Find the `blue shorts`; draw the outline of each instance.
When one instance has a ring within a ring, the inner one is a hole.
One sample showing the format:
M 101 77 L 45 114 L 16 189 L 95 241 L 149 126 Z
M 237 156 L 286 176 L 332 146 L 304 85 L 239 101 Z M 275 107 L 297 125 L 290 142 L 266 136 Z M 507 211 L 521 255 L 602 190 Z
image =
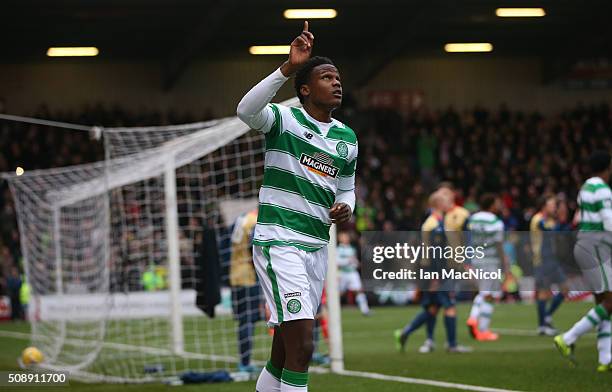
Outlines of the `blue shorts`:
M 261 318 L 260 301 L 260 290 L 258 285 L 246 286 L 232 287 L 232 306 L 235 319 L 241 323 L 253 323 L 259 321 Z
M 426 308 L 432 305 L 436 305 L 442 307 L 446 309 L 455 306 L 455 300 L 453 292 L 445 291 L 423 291 L 421 295 L 421 305 Z
M 541 264 L 535 267 L 534 272 L 536 289 L 542 289 L 547 290 L 551 288 L 552 284 L 563 284 L 567 280 L 564 272 L 561 266 L 557 261 L 553 260 L 544 260 Z

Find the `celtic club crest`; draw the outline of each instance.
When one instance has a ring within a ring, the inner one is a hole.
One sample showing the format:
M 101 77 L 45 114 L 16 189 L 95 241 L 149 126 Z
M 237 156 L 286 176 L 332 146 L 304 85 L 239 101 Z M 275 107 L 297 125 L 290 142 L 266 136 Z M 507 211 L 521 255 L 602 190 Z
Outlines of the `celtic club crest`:
M 336 149 L 340 157 L 345 158 L 347 157 L 348 153 L 348 148 L 345 142 L 341 141 L 336 145 Z
M 298 313 L 301 309 L 301 304 L 299 300 L 295 299 L 291 299 L 287 304 L 287 310 L 291 313 L 293 314 Z

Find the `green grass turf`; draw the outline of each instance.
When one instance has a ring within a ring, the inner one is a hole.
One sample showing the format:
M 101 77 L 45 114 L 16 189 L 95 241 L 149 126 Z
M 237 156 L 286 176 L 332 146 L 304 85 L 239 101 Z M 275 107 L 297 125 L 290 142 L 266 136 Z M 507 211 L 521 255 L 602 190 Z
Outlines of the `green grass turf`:
M 471 341 L 463 324 L 469 310 L 469 305 L 459 305 L 459 339 L 461 344 L 474 346 L 475 352 L 470 354 L 447 354 L 443 349 L 445 337 L 442 317 L 439 317 L 436 336 L 437 350 L 431 354 L 418 354 L 417 349 L 424 339 L 424 331 L 418 331 L 409 340 L 406 353 L 400 354 L 394 351 L 392 331 L 408 322 L 420 309 L 416 307 L 376 308 L 374 316 L 365 319 L 356 309 L 346 308 L 343 312 L 343 322 L 345 365 L 347 369 L 391 375 L 528 391 L 612 391 L 612 373 L 602 374 L 595 372 L 597 361 L 596 342 L 594 334 L 585 335 L 578 343 L 577 355 L 579 362 L 578 368 L 570 368 L 553 347 L 551 338 L 525 335 L 535 330 L 536 313 L 533 305 L 508 304 L 497 306 L 493 318 L 493 327 L 516 331 L 501 334 L 500 341 L 483 343 Z M 310 391 L 390 391 L 442 391 L 451 389 L 326 374 L 312 374 L 309 386 Z M 161 384 L 127 385 L 82 384 L 73 381 L 70 388 L 43 388 L 47 391 L 58 390 L 93 391 L 167 391 L 170 387 Z M 0 337 L 0 371 L 17 369 L 16 358 L 28 342 L 24 340 Z M 562 329 L 567 329 L 593 305 L 586 303 L 563 304 L 555 317 L 556 325 Z M 238 392 L 254 390 L 254 382 L 174 387 L 170 389 L 181 391 L 201 391 Z M 0 330 L 27 332 L 30 326 L 25 323 L 0 323 Z M 14 388 L 16 392 L 25 388 Z

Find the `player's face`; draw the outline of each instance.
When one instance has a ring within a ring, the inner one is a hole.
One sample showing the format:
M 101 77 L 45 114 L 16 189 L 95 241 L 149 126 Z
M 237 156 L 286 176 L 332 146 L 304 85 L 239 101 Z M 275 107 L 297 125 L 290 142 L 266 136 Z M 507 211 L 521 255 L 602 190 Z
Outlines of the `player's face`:
M 557 207 L 555 199 L 551 198 L 546 201 L 545 207 L 545 211 L 547 215 L 554 215 L 556 212 Z
M 502 207 L 502 201 L 500 198 L 496 198 L 494 204 L 493 203 L 493 208 L 492 212 L 495 214 L 498 214 Z
M 316 67 L 312 70 L 308 86 L 309 94 L 308 96 L 311 102 L 316 105 L 326 107 L 332 110 L 340 107 L 342 100 L 342 86 L 339 72 L 336 67 L 330 64 L 324 64 Z
M 451 208 L 454 203 L 455 201 L 455 195 L 453 191 L 451 189 L 447 188 L 441 188 L 439 191 L 448 199 L 451 204 Z
M 452 199 L 449 193 L 447 192 L 440 192 L 439 207 L 442 211 L 443 212 L 445 213 L 451 210 L 453 206 Z

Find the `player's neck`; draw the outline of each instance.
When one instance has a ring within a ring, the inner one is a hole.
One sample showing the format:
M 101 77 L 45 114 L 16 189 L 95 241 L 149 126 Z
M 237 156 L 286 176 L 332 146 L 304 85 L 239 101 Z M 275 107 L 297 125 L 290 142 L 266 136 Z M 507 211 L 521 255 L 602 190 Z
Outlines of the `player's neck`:
M 303 105 L 304 109 L 311 117 L 320 122 L 327 123 L 331 123 L 331 111 L 325 108 L 318 107 L 307 102 Z

